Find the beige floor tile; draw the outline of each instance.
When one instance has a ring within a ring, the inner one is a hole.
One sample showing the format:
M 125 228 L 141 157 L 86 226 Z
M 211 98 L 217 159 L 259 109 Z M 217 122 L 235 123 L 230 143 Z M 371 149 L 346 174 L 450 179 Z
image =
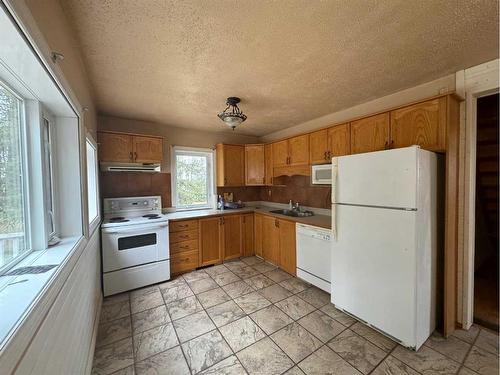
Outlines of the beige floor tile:
M 226 273 L 219 274 L 215 276 L 214 277 L 215 282 L 220 286 L 224 286 L 235 282 L 240 280 L 240 278 L 232 272 L 224 272 Z
M 424 344 L 425 345 L 450 358 L 458 362 L 462 362 L 470 349 L 471 345 L 451 335 L 447 340 L 440 333 L 434 332 L 431 336 Z
M 362 373 L 367 374 L 373 370 L 386 356 L 386 352 L 385 352 L 367 340 L 361 337 L 352 331 L 347 329 L 331 340 L 328 344 L 329 347 Z
M 210 331 L 216 328 L 212 321 L 204 310 L 196 313 L 174 321 L 173 324 L 176 331 L 179 339 L 181 343 L 190 340 L 194 338 Z
M 246 374 L 246 372 L 236 356 L 232 356 L 227 358 L 221 361 L 207 369 L 201 372 L 200 374 L 205 375 L 239 375 Z
M 251 314 L 250 317 L 269 335 L 280 329 L 293 322 L 291 318 L 274 305 L 271 305 L 267 307 L 256 312 Z
M 333 375 L 360 375 L 362 374 L 358 371 L 347 362 L 329 348 L 327 346 L 323 346 L 297 365 L 307 374 L 314 375 L 326 374 Z
M 274 304 L 293 319 L 297 320 L 310 313 L 315 310 L 315 307 L 306 302 L 300 298 L 294 295 Z
M 357 322 L 356 319 L 353 318 L 339 310 L 335 308 L 333 304 L 332 305 L 331 303 L 324 306 L 320 309 L 322 311 L 328 315 L 332 318 L 338 321 L 345 326 L 348 327 L 352 326 L 353 324 Z
M 296 322 L 295 322 L 270 335 L 271 339 L 295 362 L 299 362 L 308 356 L 317 349 L 322 346 L 322 342 L 319 340 L 308 331 Z
M 165 374 L 186 375 L 190 375 L 190 371 L 186 362 L 180 346 L 176 346 L 163 352 L 136 363 L 136 375 L 154 375 Z
M 263 262 L 263 259 L 259 258 L 255 256 L 249 256 L 251 257 L 246 257 L 241 259 L 242 261 L 243 262 L 250 266 Z
M 262 274 L 257 275 L 243 281 L 250 285 L 256 290 L 264 288 L 270 286 L 274 284 L 274 281 L 268 278 Z
M 216 325 L 218 327 L 222 326 L 231 322 L 239 319 L 245 316 L 245 312 L 233 301 L 229 301 L 222 304 L 214 306 L 208 309 L 207 308 L 207 312 Z
M 252 267 L 251 266 L 247 266 L 242 268 L 237 271 L 237 276 L 241 278 L 242 279 L 247 279 L 257 275 L 260 275 L 260 272 L 259 272 Z
M 279 284 L 294 294 L 299 293 L 305 290 L 311 286 L 310 284 L 304 281 L 297 278 L 293 277 L 280 282 Z
M 210 332 L 182 344 L 182 348 L 189 366 L 193 374 L 195 374 L 210 367 L 228 357 L 232 354 L 231 350 L 221 335 L 221 334 L 216 330 Z
M 259 263 L 252 266 L 255 269 L 259 272 L 261 273 L 265 273 L 273 270 L 277 268 L 276 266 L 266 262 L 261 262 L 263 263 Z
M 243 309 L 246 314 L 250 314 L 267 306 L 271 304 L 269 301 L 256 292 L 254 292 L 241 296 L 233 300 Z
M 499 338 L 498 334 L 494 333 L 491 331 L 485 329 L 481 329 L 476 341 L 474 345 L 491 353 L 498 355 L 499 353 Z
M 296 295 L 301 298 L 310 304 L 318 308 L 319 308 L 329 303 L 331 299 L 330 294 L 320 289 L 313 286 L 313 287 L 307 289 Z
M 208 274 L 213 277 L 214 276 L 223 273 L 228 272 L 229 270 L 224 264 L 221 264 L 206 268 L 203 270 Z
M 350 328 L 359 335 L 363 337 L 377 346 L 383 350 L 389 352 L 397 346 L 397 343 L 385 336 L 373 329 L 360 322 L 357 322 L 350 327 Z
M 132 315 L 132 326 L 134 334 L 142 332 L 158 326 L 166 324 L 170 321 L 170 317 L 168 313 L 165 305 L 161 305 L 161 306 L 140 312 Z
M 186 282 L 182 276 L 176 276 L 176 277 L 171 279 L 171 280 L 165 282 L 158 285 L 161 291 L 163 291 L 167 289 L 183 285 L 186 285 Z
M 284 271 L 278 268 L 275 269 L 265 273 L 263 274 L 268 277 L 277 283 L 281 282 L 292 277 L 293 276 Z
M 325 343 L 333 338 L 346 329 L 346 327 L 324 313 L 320 311 L 315 311 L 298 320 L 297 322 L 318 338 Z
M 105 306 L 114 304 L 120 302 L 129 301 L 129 294 L 128 292 L 124 292 L 124 293 L 117 294 L 110 296 L 104 298 L 103 301 L 102 305 Z
M 259 290 L 258 293 L 260 294 L 270 301 L 270 302 L 275 303 L 291 296 L 293 294 L 278 284 L 274 284 L 270 286 Z
M 491 353 L 479 347 L 473 346 L 466 359 L 463 365 L 481 375 L 499 375 L 499 356 Z
M 267 336 L 264 331 L 247 316 L 240 319 L 219 328 L 220 331 L 234 352 L 239 351 L 261 339 Z
M 404 348 L 398 345 L 392 353 L 392 355 L 412 368 L 424 375 L 436 375 L 455 374 L 458 370 L 460 366 L 458 363 L 448 358 L 434 350 L 426 346 L 422 346 L 417 352 Z
M 192 271 L 188 273 L 183 274 L 182 276 L 187 283 L 199 280 L 210 277 L 204 270 L 195 270 L 197 271 Z
M 179 319 L 186 316 L 197 312 L 202 310 L 203 308 L 202 306 L 195 296 L 191 296 L 186 298 L 169 303 L 167 306 L 171 319 L 174 320 Z
M 180 286 L 175 286 L 167 289 L 163 289 L 162 292 L 163 298 L 165 303 L 168 304 L 174 301 L 192 296 L 194 295 L 191 289 L 186 282 L 183 284 L 178 285 Z
M 136 374 L 134 366 L 129 366 L 127 367 L 112 373 L 111 375 L 134 375 Z
M 299 367 L 295 366 L 293 367 L 284 373 L 284 375 L 305 375 L 304 373 Z
M 128 299 L 123 300 L 113 303 L 103 304 L 101 311 L 100 324 L 122 318 L 126 317 L 130 315 L 130 304 Z
M 203 278 L 205 279 L 196 280 L 198 281 L 188 282 L 189 286 L 194 293 L 197 294 L 213 289 L 217 288 L 220 286 L 211 278 Z
M 134 358 L 132 342 L 132 337 L 130 337 L 102 347 L 95 351 L 93 365 L 92 374 L 99 375 L 107 375 L 134 364 Z
M 252 287 L 242 280 L 223 286 L 222 289 L 232 298 L 236 298 L 246 294 L 251 293 L 255 291 Z
M 452 335 L 458 338 L 471 344 L 474 342 L 480 330 L 478 326 L 476 325 L 472 325 L 469 330 L 465 330 L 459 329 L 455 330 Z
M 100 347 L 128 337 L 132 336 L 131 318 L 127 316 L 127 317 L 115 320 L 105 323 L 101 324 L 98 329 L 98 334 L 96 342 L 96 347 Z
M 419 373 L 399 360 L 392 356 L 388 356 L 372 373 L 372 375 L 419 375 Z
M 133 336 L 135 360 L 139 361 L 178 345 L 178 342 L 172 323 L 168 323 L 162 326 L 156 327 L 144 332 L 136 334 Z
M 199 294 L 196 296 L 205 309 L 209 308 L 216 305 L 229 301 L 231 299 L 227 293 L 221 288 L 216 288 L 218 289 L 213 289 Z
M 236 354 L 241 363 L 250 374 L 275 375 L 281 374 L 292 367 L 294 364 L 290 358 L 271 340 L 269 338 L 265 338 L 246 348 Z
M 132 314 L 133 314 L 156 307 L 161 306 L 164 302 L 160 291 L 158 286 L 144 288 L 136 291 L 131 292 L 130 297 L 131 310 Z

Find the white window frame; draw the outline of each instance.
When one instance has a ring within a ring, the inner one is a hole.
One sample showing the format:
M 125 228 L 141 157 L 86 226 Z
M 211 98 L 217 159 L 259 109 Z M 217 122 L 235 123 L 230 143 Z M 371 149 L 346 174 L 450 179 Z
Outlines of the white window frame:
M 172 205 L 179 211 L 211 209 L 215 208 L 215 194 L 216 190 L 215 183 L 215 154 L 213 149 L 179 146 L 172 146 L 171 157 L 171 161 L 172 201 Z M 207 195 L 208 196 L 207 205 L 198 205 L 178 207 L 177 194 L 177 184 L 176 157 L 177 153 L 182 153 L 194 155 L 200 155 L 207 156 L 209 164 L 207 171 L 208 188 Z
M 99 226 L 101 219 L 100 199 L 99 178 L 98 150 L 97 143 L 90 133 L 87 132 L 85 142 L 85 159 L 87 183 L 87 211 L 89 231 L 89 235 L 92 235 L 95 229 Z M 90 200 L 90 187 L 88 181 L 88 167 L 87 144 L 88 142 L 93 149 L 94 155 L 94 175 L 95 181 L 96 211 L 97 215 L 93 218 L 90 218 L 88 209 Z
M 43 169 L 44 204 L 46 220 L 45 229 L 47 237 L 47 241 L 49 242 L 58 236 L 58 218 L 57 195 L 57 188 L 58 184 L 57 175 L 57 168 L 55 164 L 57 159 L 55 143 L 57 138 L 55 134 L 56 129 L 54 117 L 46 108 L 42 107 L 42 113 L 40 127 L 42 136 L 41 139 L 44 140 L 44 135 L 46 123 L 48 123 L 49 133 L 50 155 L 50 172 L 45 169 L 46 163 L 45 156 L 45 144 L 42 145 Z M 47 188 L 46 179 L 50 179 L 51 192 L 44 191 Z M 52 211 L 49 209 L 48 194 L 50 194 L 52 205 Z M 52 221 L 53 231 L 49 231 L 50 225 L 50 221 Z

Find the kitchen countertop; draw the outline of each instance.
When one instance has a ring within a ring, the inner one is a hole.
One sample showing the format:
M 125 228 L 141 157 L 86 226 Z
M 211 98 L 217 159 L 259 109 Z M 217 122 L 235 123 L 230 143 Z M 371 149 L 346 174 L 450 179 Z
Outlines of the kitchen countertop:
M 331 217 L 326 215 L 319 215 L 315 214 L 314 216 L 306 217 L 293 217 L 269 212 L 278 208 L 274 207 L 269 207 L 260 205 L 258 206 L 250 206 L 239 209 L 212 210 L 199 210 L 181 211 L 170 213 L 165 213 L 166 217 L 170 220 L 174 221 L 178 220 L 193 219 L 214 216 L 235 214 L 252 213 L 254 212 L 290 221 L 324 228 L 331 229 Z

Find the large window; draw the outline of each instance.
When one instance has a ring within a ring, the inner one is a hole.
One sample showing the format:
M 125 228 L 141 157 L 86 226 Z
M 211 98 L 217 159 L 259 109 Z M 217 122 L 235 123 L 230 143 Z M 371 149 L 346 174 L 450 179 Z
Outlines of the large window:
M 86 142 L 87 178 L 88 202 L 88 220 L 92 230 L 93 224 L 99 224 L 95 222 L 99 220 L 99 203 L 98 180 L 97 146 L 93 139 L 88 136 Z
M 30 248 L 26 229 L 27 225 L 25 210 L 26 204 L 23 141 L 24 130 L 22 113 L 23 103 L 13 92 L 0 84 L 0 269 L 5 268 L 25 253 Z
M 212 150 L 175 147 L 173 149 L 172 171 L 173 179 L 173 196 L 174 200 L 173 204 L 179 209 L 213 208 L 214 204 L 214 189 L 213 154 Z

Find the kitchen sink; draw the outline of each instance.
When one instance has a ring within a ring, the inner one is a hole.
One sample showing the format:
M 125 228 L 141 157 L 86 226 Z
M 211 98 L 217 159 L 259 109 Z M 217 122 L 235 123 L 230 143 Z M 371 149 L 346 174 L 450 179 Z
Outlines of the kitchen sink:
M 315 214 L 311 211 L 301 211 L 285 209 L 282 209 L 278 210 L 273 210 L 269 212 L 294 217 L 305 217 L 312 216 Z

